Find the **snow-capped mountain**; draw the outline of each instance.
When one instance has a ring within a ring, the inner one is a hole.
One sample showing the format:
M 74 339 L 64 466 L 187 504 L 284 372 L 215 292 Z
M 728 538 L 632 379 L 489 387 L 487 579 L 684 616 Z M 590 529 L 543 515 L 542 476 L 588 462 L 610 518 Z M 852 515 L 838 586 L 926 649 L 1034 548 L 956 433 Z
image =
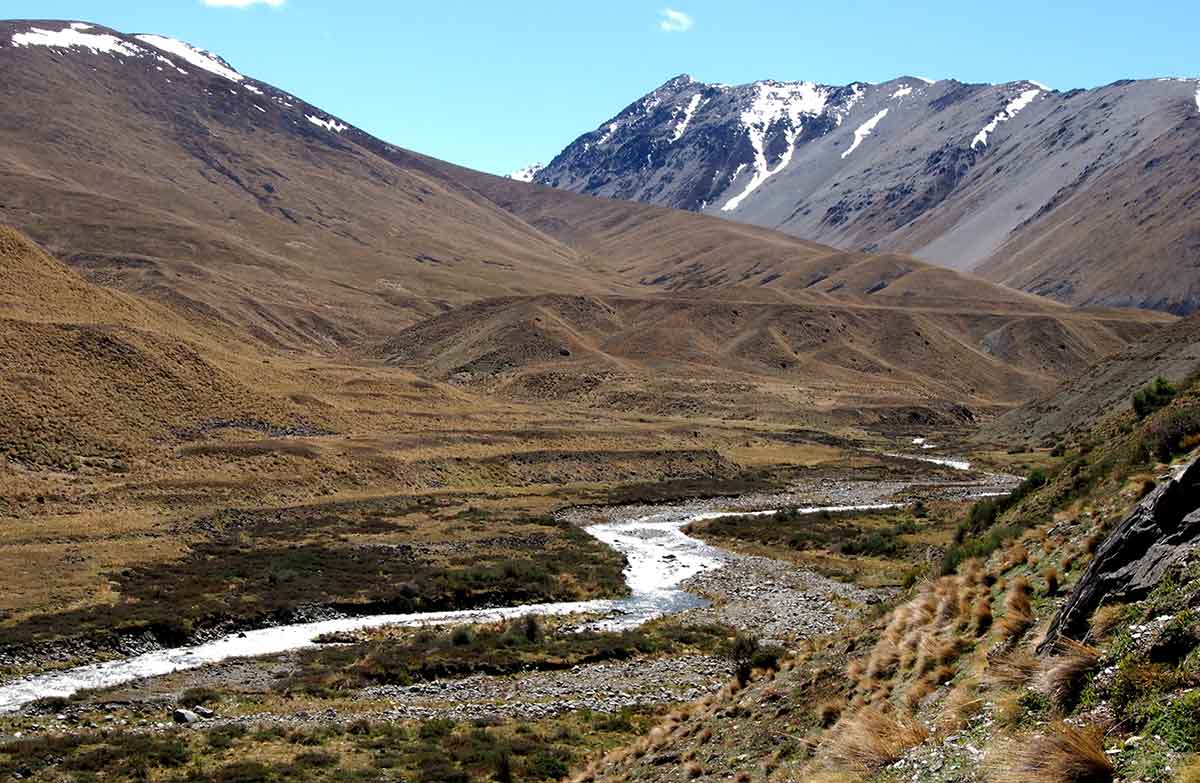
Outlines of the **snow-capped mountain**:
M 810 82 L 762 81 L 739 86 L 701 83 L 685 75 L 672 79 L 571 144 L 534 178 L 536 182 L 581 193 L 675 207 L 779 229 L 804 238 L 855 249 L 908 251 L 931 261 L 1072 302 L 1146 306 L 1187 313 L 1200 307 L 1200 206 L 1195 174 L 1200 145 L 1200 81 L 1184 79 L 1124 81 L 1092 90 L 1057 91 L 1032 81 L 993 85 L 904 77 L 880 84 L 821 85 Z M 1132 257 L 1147 259 L 1133 280 L 1125 266 Z
M 545 168 L 545 164 L 539 162 L 517 170 L 508 175 L 510 179 L 526 183 L 533 182 L 538 174 Z

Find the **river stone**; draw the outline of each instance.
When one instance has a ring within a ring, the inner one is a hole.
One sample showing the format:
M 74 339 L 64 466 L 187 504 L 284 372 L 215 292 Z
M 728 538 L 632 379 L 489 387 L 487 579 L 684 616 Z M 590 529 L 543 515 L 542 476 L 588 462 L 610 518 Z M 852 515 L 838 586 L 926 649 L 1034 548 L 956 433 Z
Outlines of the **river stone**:
M 1092 613 L 1106 601 L 1128 601 L 1141 599 L 1157 584 L 1172 566 L 1180 562 L 1200 544 L 1200 460 L 1195 460 L 1182 468 L 1148 495 L 1109 535 L 1097 550 L 1088 568 L 1055 618 L 1038 650 L 1040 655 L 1052 651 L 1060 636 L 1077 639 L 1087 629 Z
M 175 723 L 184 725 L 196 723 L 200 720 L 200 716 L 192 710 L 180 708 L 173 711 L 172 716 Z

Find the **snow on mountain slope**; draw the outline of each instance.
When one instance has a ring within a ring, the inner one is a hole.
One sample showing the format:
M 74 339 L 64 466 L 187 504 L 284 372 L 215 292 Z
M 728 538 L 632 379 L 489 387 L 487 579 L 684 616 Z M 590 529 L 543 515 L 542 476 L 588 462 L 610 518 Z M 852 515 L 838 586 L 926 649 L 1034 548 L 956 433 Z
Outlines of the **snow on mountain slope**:
M 1116 304 L 1152 307 L 1186 314 L 1200 306 L 1200 198 L 1183 197 L 1173 207 L 1178 228 L 1169 243 L 1143 243 L 1154 274 L 1122 275 L 1114 272 L 1129 262 L 1128 252 L 1096 250 L 1108 236 L 1112 248 L 1137 225 L 1133 203 L 1102 223 L 1071 208 L 1102 176 L 1135 159 L 1147 158 L 1141 171 L 1126 166 L 1124 175 L 1145 178 L 1147 188 L 1168 172 L 1153 163 L 1156 148 L 1200 136 L 1200 93 L 1196 79 L 1125 81 L 1090 90 L 1056 91 L 1032 80 L 993 85 L 904 77 L 880 84 L 855 83 L 841 87 L 802 82 L 763 81 L 739 86 L 701 83 L 685 75 L 671 80 L 572 143 L 534 178 L 539 183 L 582 193 L 697 211 L 772 228 L 847 249 L 904 251 L 955 269 L 973 271 L 1077 304 Z M 1052 236 L 1061 260 L 1033 275 L 1011 268 L 1014 254 L 1030 255 L 1040 239 Z M 1086 281 L 1096 270 L 1112 282 L 1098 288 Z M 1088 243 L 1087 264 L 1069 254 Z M 1067 228 L 1053 218 L 1055 213 L 1075 215 Z
M 518 181 L 527 183 L 532 182 L 540 171 L 545 168 L 545 164 L 539 162 L 525 167 L 511 173 L 508 178 Z

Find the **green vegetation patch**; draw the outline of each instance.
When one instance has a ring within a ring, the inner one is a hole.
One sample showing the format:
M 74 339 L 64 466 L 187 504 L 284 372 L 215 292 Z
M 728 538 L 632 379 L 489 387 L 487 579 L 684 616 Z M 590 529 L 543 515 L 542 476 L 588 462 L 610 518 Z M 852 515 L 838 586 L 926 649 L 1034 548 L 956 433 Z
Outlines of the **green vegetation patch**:
M 511 721 L 470 723 L 445 720 L 403 723 L 369 720 L 296 729 L 273 723 L 254 730 L 228 726 L 155 735 L 110 732 L 24 739 L 0 745 L 0 779 L 138 781 L 155 780 L 173 783 L 282 783 L 392 780 L 443 783 L 503 780 L 537 782 L 557 780 L 592 753 L 623 745 L 648 731 L 660 717 L 658 709 L 629 709 L 617 715 L 572 713 L 532 723 Z
M 409 543 L 411 527 L 369 505 L 337 504 L 282 511 L 230 512 L 213 523 L 219 529 L 213 538 L 196 543 L 176 562 L 150 563 L 109 576 L 121 598 L 114 604 L 34 617 L 0 631 L 0 645 L 51 639 L 66 635 L 137 634 L 149 631 L 165 644 L 186 644 L 197 630 L 228 620 L 248 627 L 272 621 L 291 621 L 298 606 L 324 606 L 355 614 L 435 611 L 618 596 L 627 592 L 622 573 L 625 558 L 575 526 L 549 519 L 494 518 L 481 522 L 463 521 L 460 525 L 486 525 L 499 539 L 477 542 L 468 534 L 459 543 L 459 554 L 447 562 L 425 558 Z M 370 542 L 357 542 L 347 536 L 354 531 L 375 533 Z
M 405 685 L 418 681 L 462 677 L 478 673 L 501 675 L 522 671 L 567 669 L 582 664 L 688 652 L 714 653 L 724 650 L 734 633 L 724 626 L 678 626 L 662 622 L 623 632 L 574 632 L 548 633 L 537 617 L 527 617 L 498 625 L 437 630 L 427 629 L 406 638 L 318 648 L 301 653 L 299 672 L 276 683 L 281 692 L 330 697 L 341 691 L 374 684 Z
M 734 515 L 693 523 L 688 530 L 699 535 L 747 541 L 799 551 L 818 550 L 850 555 L 886 557 L 895 555 L 907 546 L 900 537 L 918 532 L 922 527 L 910 511 L 898 514 L 873 511 L 856 511 L 804 513 L 793 507 L 768 515 Z

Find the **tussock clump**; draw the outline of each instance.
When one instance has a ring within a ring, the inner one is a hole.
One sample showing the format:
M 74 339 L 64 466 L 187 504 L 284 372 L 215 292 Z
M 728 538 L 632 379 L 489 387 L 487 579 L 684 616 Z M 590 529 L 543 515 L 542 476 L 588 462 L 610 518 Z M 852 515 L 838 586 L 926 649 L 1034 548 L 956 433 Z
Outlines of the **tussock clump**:
M 1096 609 L 1092 616 L 1090 625 L 1092 638 L 1099 640 L 1107 639 L 1122 624 L 1126 609 L 1125 604 L 1110 604 L 1103 605 Z
M 992 779 L 998 783 L 1110 783 L 1114 777 L 1114 766 L 1105 753 L 1102 733 L 1095 726 L 1081 727 L 1060 723 L 1050 727 L 1046 734 L 1003 748 L 994 764 L 995 770 Z
M 842 703 L 840 700 L 830 699 L 819 705 L 816 711 L 817 721 L 822 728 L 828 728 L 832 726 L 840 719 L 842 712 Z
M 997 626 L 1001 633 L 1002 640 L 1011 643 L 1018 642 L 1034 623 L 1034 618 L 1031 597 L 1032 590 L 1028 581 L 1022 577 L 1012 580 L 1008 588 L 1004 603 L 1004 614 Z
M 941 714 L 941 728 L 951 731 L 958 729 L 982 710 L 985 702 L 976 692 L 976 685 L 972 682 L 968 682 L 959 685 L 947 696 Z
M 828 763 L 835 768 L 863 771 L 875 771 L 898 760 L 909 749 L 923 742 L 929 735 L 928 730 L 911 716 L 894 712 L 886 713 L 876 707 L 868 707 L 841 721 L 832 730 L 832 735 L 825 745 Z
M 974 632 L 977 637 L 986 634 L 990 629 L 993 623 L 993 617 L 990 600 L 986 596 L 980 598 L 976 601 L 972 610 L 972 620 Z
M 1087 676 L 1097 668 L 1100 654 L 1098 649 L 1063 637 L 1057 644 L 1055 655 L 1044 661 L 1037 685 L 1038 690 L 1046 695 L 1057 709 L 1064 712 L 1074 707 Z
M 1050 596 L 1058 595 L 1060 586 L 1060 577 L 1057 569 L 1053 567 L 1048 567 L 1043 574 L 1046 584 L 1046 594 Z
M 909 708 L 913 710 L 917 709 L 926 698 L 935 691 L 935 686 L 928 680 L 922 679 L 911 685 L 905 693 L 904 698 L 905 703 Z
M 887 639 L 881 639 L 875 648 L 870 658 L 866 674 L 870 679 L 886 679 L 894 674 L 899 664 L 900 658 L 899 652 L 895 644 Z
M 1008 571 L 1027 562 L 1029 558 L 1029 553 L 1025 545 L 1019 541 L 1013 543 L 1006 552 L 1002 570 Z
M 704 774 L 703 769 L 697 762 L 689 762 L 685 768 L 688 779 L 695 779 L 700 777 Z
M 1034 655 L 1024 650 L 1015 650 L 1010 652 L 990 656 L 983 674 L 983 681 L 989 688 L 1004 690 L 1025 688 L 1038 676 L 1042 664 Z

